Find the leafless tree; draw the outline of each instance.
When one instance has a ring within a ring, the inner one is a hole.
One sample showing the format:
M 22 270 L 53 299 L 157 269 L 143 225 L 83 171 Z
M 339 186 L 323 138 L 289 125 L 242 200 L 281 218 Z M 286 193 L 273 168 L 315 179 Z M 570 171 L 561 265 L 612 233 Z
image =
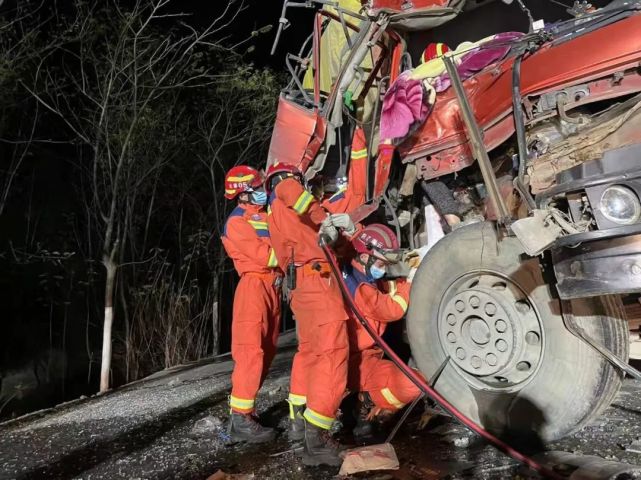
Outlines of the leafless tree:
M 81 165 L 86 174 L 87 211 L 94 230 L 99 233 L 101 262 L 105 270 L 104 313 L 100 392 L 109 389 L 112 352 L 112 332 L 118 270 L 125 262 L 144 263 L 152 257 L 141 249 L 147 248 L 145 240 L 139 243 L 133 241 L 132 229 L 140 227 L 134 219 L 150 215 L 154 208 L 155 194 L 154 187 L 164 168 L 180 154 L 171 138 L 171 129 L 156 129 L 162 136 L 148 138 L 149 124 L 158 123 L 180 127 L 181 116 L 185 111 L 181 103 L 181 94 L 185 89 L 200 88 L 220 82 L 221 74 L 207 63 L 209 54 L 225 50 L 225 31 L 244 7 L 242 1 L 230 1 L 219 16 L 201 31 L 182 23 L 182 28 L 159 36 L 158 31 L 167 19 L 182 15 L 168 11 L 171 0 L 138 1 L 128 10 L 123 10 L 117 2 L 111 4 L 110 16 L 105 16 L 101 2 L 78 3 L 76 19 L 69 26 L 69 41 L 59 47 L 56 54 L 64 58 L 60 68 L 45 68 L 38 70 L 32 81 L 23 85 L 43 108 L 56 115 L 73 134 L 82 151 Z

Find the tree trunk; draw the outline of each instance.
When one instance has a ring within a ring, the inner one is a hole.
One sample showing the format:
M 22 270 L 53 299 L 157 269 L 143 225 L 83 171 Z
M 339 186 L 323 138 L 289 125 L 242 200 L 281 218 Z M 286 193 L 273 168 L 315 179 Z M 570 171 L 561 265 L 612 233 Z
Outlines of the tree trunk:
M 219 354 L 220 350 L 220 339 L 219 316 L 219 301 L 220 273 L 217 273 L 214 278 L 213 283 L 213 296 L 214 300 L 212 310 L 212 354 L 215 356 Z
M 113 303 L 116 272 L 116 265 L 111 258 L 107 258 L 104 262 L 107 274 L 105 288 L 105 306 L 103 332 L 103 340 L 100 385 L 100 393 L 106 392 L 110 386 L 110 377 L 112 350 L 112 334 L 114 301 Z

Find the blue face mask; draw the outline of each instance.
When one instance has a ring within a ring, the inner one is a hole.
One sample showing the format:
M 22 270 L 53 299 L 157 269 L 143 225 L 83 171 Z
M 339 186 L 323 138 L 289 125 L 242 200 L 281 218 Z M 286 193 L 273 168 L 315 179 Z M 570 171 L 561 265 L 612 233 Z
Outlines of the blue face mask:
M 251 193 L 251 200 L 253 204 L 260 205 L 266 205 L 267 201 L 267 193 L 264 191 L 255 191 Z
M 386 269 L 377 267 L 378 266 L 373 265 L 369 267 L 369 274 L 372 278 L 376 280 L 380 279 L 384 277 L 386 273 Z

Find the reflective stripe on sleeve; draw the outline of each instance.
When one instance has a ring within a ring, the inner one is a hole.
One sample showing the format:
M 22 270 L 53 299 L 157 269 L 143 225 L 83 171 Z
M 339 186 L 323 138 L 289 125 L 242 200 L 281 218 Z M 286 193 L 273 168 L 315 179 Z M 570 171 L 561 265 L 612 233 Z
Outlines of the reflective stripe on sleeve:
M 393 394 L 390 390 L 389 388 L 385 388 L 381 390 L 381 393 L 387 402 L 392 405 L 396 408 L 399 409 L 404 408 L 405 404 L 399 401 Z
M 408 305 L 406 301 L 402 296 L 398 295 L 392 295 L 391 297 L 393 301 L 397 303 L 401 308 L 403 312 L 407 312 L 408 308 Z
M 408 305 L 406 301 L 402 296 L 397 294 L 397 287 L 395 281 L 389 281 L 389 294 L 393 301 L 394 301 L 402 308 L 403 312 L 407 312 L 408 308 Z
M 308 191 L 304 191 L 299 197 L 292 208 L 300 215 L 304 214 L 307 210 L 311 204 L 314 198 Z

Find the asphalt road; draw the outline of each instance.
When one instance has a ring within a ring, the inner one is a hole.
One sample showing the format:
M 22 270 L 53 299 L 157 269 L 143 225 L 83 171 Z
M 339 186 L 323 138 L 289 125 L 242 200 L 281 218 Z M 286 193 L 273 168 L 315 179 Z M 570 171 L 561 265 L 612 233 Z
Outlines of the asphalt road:
M 0 425 L 0 479 L 44 479 L 71 478 L 94 479 L 205 479 L 219 469 L 231 473 L 254 474 L 257 479 L 335 479 L 336 470 L 304 467 L 292 447 L 282 435 L 272 444 L 258 446 L 225 444 L 225 427 L 231 362 L 209 361 L 163 373 L 105 395 L 82 400 Z M 424 429 L 420 429 L 421 414 L 417 410 L 401 428 L 393 443 L 402 466 L 398 471 L 359 474 L 358 478 L 409 480 L 447 478 L 502 479 L 533 476 L 512 460 L 488 446 L 447 417 L 435 416 Z M 577 434 L 545 448 L 641 465 L 641 454 L 625 449 L 641 436 L 641 382 L 628 380 L 613 405 L 595 422 Z M 264 422 L 282 429 L 286 428 L 288 374 L 293 352 L 292 340 L 286 337 L 271 373 L 261 393 L 258 408 Z M 354 441 L 344 430 L 341 438 L 346 442 Z

